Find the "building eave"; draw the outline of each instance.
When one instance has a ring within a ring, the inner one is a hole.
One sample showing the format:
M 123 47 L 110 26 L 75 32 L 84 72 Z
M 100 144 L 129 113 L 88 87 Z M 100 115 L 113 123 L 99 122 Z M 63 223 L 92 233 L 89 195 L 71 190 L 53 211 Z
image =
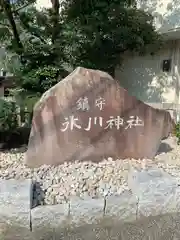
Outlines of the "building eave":
M 169 30 L 165 32 L 161 31 L 158 31 L 162 36 L 164 40 L 176 40 L 180 39 L 180 26 L 179 28 L 169 29 Z

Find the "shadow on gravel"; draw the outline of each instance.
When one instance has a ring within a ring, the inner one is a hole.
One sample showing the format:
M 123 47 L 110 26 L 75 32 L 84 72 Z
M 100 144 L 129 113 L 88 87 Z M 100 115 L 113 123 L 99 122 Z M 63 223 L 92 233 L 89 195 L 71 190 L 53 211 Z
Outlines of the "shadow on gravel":
M 156 156 L 162 153 L 167 153 L 173 150 L 173 149 L 168 143 L 162 142 L 160 145 L 160 146 L 157 152 Z
M 27 150 L 27 145 L 20 145 L 22 146 L 18 146 L 18 148 L 14 148 L 10 149 L 2 148 L 0 146 L 0 152 L 7 153 L 15 154 L 20 153 L 25 153 Z
M 8 151 L 12 149 L 17 148 L 20 152 L 25 146 L 27 147 L 29 137 L 30 133 L 30 127 L 19 127 L 19 128 L 12 132 L 7 132 L 9 131 L 4 132 L 0 132 L 0 151 Z
M 137 221 L 130 223 L 123 223 L 119 222 L 115 219 L 108 219 L 104 220 L 97 224 L 87 225 L 75 228 L 63 228 L 60 226 L 55 229 L 51 229 L 47 226 L 43 229 L 35 230 L 34 228 L 34 232 L 31 232 L 27 229 L 14 226 L 7 226 L 3 229 L 0 228 L 0 239 L 7 240 L 64 240 L 96 240 L 94 239 L 103 240 L 141 240 L 145 240 L 149 239 L 156 240 L 175 240 L 180 239 L 180 213 L 172 213 L 174 214 L 169 214 L 158 216 L 145 218 L 145 217 Z
M 33 193 L 32 200 L 32 204 L 31 208 L 34 208 L 40 205 L 45 205 L 45 193 L 42 188 L 40 183 L 35 181 L 33 183 L 33 187 L 32 191 Z

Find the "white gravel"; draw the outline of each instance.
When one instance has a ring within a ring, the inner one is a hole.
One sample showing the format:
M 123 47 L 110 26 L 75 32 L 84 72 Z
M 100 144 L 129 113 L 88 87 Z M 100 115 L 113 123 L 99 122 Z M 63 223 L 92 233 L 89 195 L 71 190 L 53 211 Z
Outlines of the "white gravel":
M 162 142 L 162 151 L 166 150 L 170 150 L 166 153 L 162 153 L 156 156 L 155 160 L 137 160 L 129 159 L 121 160 L 122 159 L 113 160 L 112 158 L 104 159 L 101 163 L 83 162 L 65 163 L 56 167 L 44 165 L 33 170 L 24 165 L 24 153 L 20 153 L 15 150 L 7 152 L 0 152 L 0 179 L 22 179 L 31 178 L 36 181 L 35 198 L 35 204 L 54 204 L 61 203 L 68 200 L 71 196 L 77 196 L 83 198 L 87 196 L 96 197 L 104 196 L 106 193 L 121 194 L 126 189 L 128 189 L 127 177 L 130 166 L 134 166 L 136 168 L 144 168 L 150 166 L 155 165 L 163 169 L 172 175 L 180 178 L 180 146 L 177 146 L 175 138 L 170 138 Z M 166 148 L 172 148 L 172 150 L 168 149 Z

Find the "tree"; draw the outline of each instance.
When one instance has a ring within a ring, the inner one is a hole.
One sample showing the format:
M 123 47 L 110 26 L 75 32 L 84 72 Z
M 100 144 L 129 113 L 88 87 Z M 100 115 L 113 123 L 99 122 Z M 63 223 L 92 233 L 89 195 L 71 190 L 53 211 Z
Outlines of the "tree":
M 39 11 L 34 7 L 35 0 L 16 0 L 14 3 L 9 0 L 0 0 L 0 41 L 5 48 L 7 53 L 4 62 L 8 70 L 16 76 L 16 82 L 17 88 L 10 92 L 15 98 L 21 108 L 22 113 L 26 106 L 31 113 L 33 105 L 41 95 L 45 91 L 55 84 L 58 80 L 60 75 L 65 76 L 65 71 L 62 65 L 63 57 L 63 46 L 57 41 L 60 37 L 61 24 L 60 20 L 58 0 L 52 0 L 52 8 Z
M 2 8 L 4 11 L 6 15 L 8 20 L 11 27 L 14 38 L 14 39 L 16 42 L 16 49 L 17 53 L 19 53 L 23 50 L 23 46 L 20 39 L 16 25 L 15 21 L 13 17 L 13 14 L 10 2 L 9 0 L 1 0 L 1 4 Z
M 147 52 L 147 48 L 151 52 L 156 51 L 160 45 L 161 40 L 153 25 L 153 19 L 151 15 L 142 11 L 137 9 L 134 1 L 124 0 L 67 0 L 63 2 L 63 9 L 62 14 L 65 22 L 64 27 L 65 37 L 70 40 L 66 46 L 65 50 L 70 53 L 65 55 L 68 57 L 67 62 L 74 66 L 74 67 L 79 65 L 85 67 L 99 69 L 107 71 L 114 76 L 114 68 L 120 63 L 120 59 L 125 51 L 134 51 L 142 54 Z
M 142 54 L 148 51 L 152 52 L 157 50 L 161 43 L 160 38 L 153 26 L 153 19 L 151 15 L 136 8 L 135 0 L 66 0 L 59 2 L 59 0 L 51 0 L 52 7 L 48 9 L 37 10 L 34 6 L 35 0 L 18 0 L 14 1 L 6 0 L 0 0 L 0 43 L 5 47 L 7 52 L 5 62 L 6 68 L 16 75 L 17 83 L 17 88 L 14 93 L 22 108 L 29 106 L 31 112 L 34 100 L 35 101 L 40 97 L 42 93 L 55 84 L 58 80 L 59 76 L 64 77 L 68 74 L 67 70 L 67 66 L 72 69 L 78 66 L 103 70 L 113 75 L 115 68 L 123 57 L 124 52 L 129 51 L 134 51 Z
M 156 51 L 160 44 L 160 38 L 153 26 L 153 19 L 151 15 L 142 11 L 137 9 L 134 0 L 85 0 L 66 0 L 59 2 L 59 0 L 51 0 L 52 6 L 51 8 L 38 11 L 33 5 L 36 0 L 16 0 L 15 3 L 10 3 L 10 0 L 1 0 L 0 24 L 1 28 L 0 35 L 1 40 L 11 52 L 15 53 L 20 63 L 19 71 L 16 75 L 20 73 L 19 80 L 19 84 L 22 88 L 41 93 L 47 89 L 41 86 L 50 86 L 52 85 L 42 83 L 48 81 L 49 77 L 45 76 L 43 81 L 42 72 L 47 73 L 46 70 L 52 68 L 53 73 L 54 66 L 60 76 L 64 77 L 67 73 L 65 65 L 74 68 L 78 66 L 103 70 L 108 72 L 113 75 L 115 67 L 120 63 L 120 57 L 122 58 L 125 51 L 135 51 L 141 54 L 145 53 L 147 50 L 151 52 Z M 41 72 L 41 76 L 37 77 L 36 72 Z M 54 79 L 51 83 L 54 84 Z
M 56 40 L 60 39 L 61 25 L 59 11 L 60 6 L 58 0 L 52 0 L 52 8 L 39 11 L 34 7 L 35 0 L 19 0 L 14 3 L 10 3 L 10 1 L 1 0 L 0 25 L 0 41 L 5 45 L 7 52 L 9 49 L 11 57 L 14 51 L 13 57 L 19 62 L 18 69 L 15 69 L 15 75 L 18 75 L 17 79 L 19 80 L 17 85 L 29 91 L 33 91 L 41 93 L 47 89 L 42 86 L 52 86 L 54 83 L 54 75 L 50 78 L 49 74 L 43 78 L 42 73 L 47 74 L 47 67 L 53 75 L 54 67 L 57 71 L 57 73 L 62 75 L 66 74 L 63 65 L 62 67 L 63 59 L 63 46 Z M 41 77 L 37 77 L 36 71 L 41 73 Z M 12 60 L 10 57 L 9 61 L 12 66 Z M 43 83 L 43 81 L 50 81 L 47 83 Z

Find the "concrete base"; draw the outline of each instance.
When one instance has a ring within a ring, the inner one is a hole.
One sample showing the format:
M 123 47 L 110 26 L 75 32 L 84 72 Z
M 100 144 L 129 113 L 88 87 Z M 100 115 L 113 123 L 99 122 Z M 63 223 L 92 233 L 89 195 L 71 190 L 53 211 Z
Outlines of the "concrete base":
M 86 240 L 97 239 L 101 240 L 110 239 L 123 239 L 127 240 L 134 239 L 160 239 L 180 239 L 180 215 L 178 212 L 180 209 L 180 189 L 177 185 L 175 179 L 168 174 L 159 169 L 152 168 L 148 170 L 139 172 L 134 169 L 130 172 L 129 179 L 129 186 L 133 192 L 126 191 L 119 196 L 110 196 L 103 199 L 95 199 L 87 198 L 83 200 L 76 198 L 72 198 L 69 203 L 50 206 L 41 206 L 31 209 L 32 189 L 32 184 L 31 180 L 0 180 L 0 239 L 7 240 L 25 239 L 30 240 L 36 240 L 41 239 L 45 240 L 54 239 L 61 239 L 65 240 L 74 239 L 82 239 Z
M 15 180 L 11 179 L 13 180 L 0 180 L 0 223 L 2 224 L 6 223 L 11 225 L 11 224 L 29 228 L 30 226 L 30 213 L 32 197 L 32 184 L 31 180 Z

